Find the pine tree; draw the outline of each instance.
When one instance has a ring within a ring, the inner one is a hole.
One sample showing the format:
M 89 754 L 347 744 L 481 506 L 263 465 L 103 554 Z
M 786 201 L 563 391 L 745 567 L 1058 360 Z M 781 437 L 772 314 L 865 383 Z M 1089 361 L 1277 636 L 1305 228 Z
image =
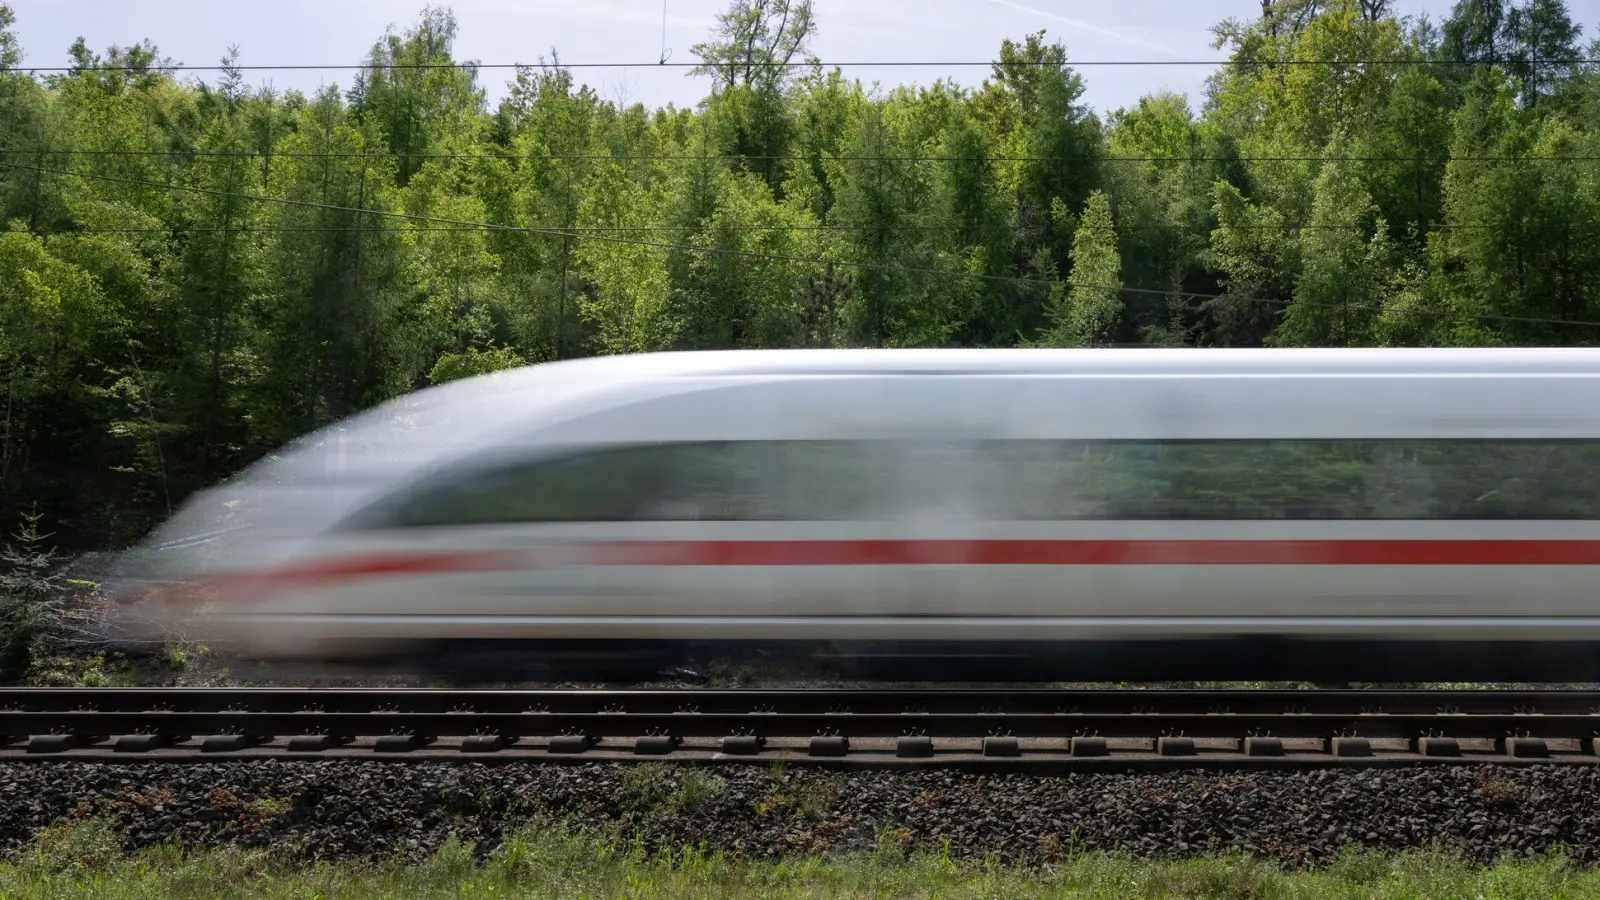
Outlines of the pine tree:
M 64 579 L 54 568 L 53 551 L 44 543 L 51 536 L 40 532 L 39 526 L 42 516 L 35 511 L 21 515 L 22 522 L 10 543 L 0 553 L 0 678 L 14 679 L 20 677 L 34 661 L 40 642 L 58 620 L 67 595 Z

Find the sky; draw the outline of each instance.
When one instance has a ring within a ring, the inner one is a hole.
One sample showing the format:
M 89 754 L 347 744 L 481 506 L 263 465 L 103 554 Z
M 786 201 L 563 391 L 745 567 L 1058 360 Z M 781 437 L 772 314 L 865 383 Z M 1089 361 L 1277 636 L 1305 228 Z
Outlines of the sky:
M 1257 0 L 814 0 L 818 31 L 811 50 L 827 64 L 842 64 L 846 74 L 869 84 L 927 83 L 944 76 L 974 86 L 987 74 L 986 66 L 871 66 L 858 64 L 885 61 L 985 63 L 996 56 L 1001 41 L 1043 29 L 1065 46 L 1087 81 L 1085 100 L 1102 112 L 1133 104 L 1144 94 L 1165 90 L 1186 94 L 1198 107 L 1210 67 L 1187 65 L 1094 66 L 1093 61 L 1170 62 L 1218 59 L 1222 53 L 1210 47 L 1212 25 L 1231 16 L 1249 18 L 1260 13 Z M 80 34 L 97 51 L 150 38 L 166 56 L 188 65 L 214 65 L 232 44 L 239 45 L 242 65 L 356 65 L 388 26 L 402 30 L 414 23 L 427 0 L 274 0 L 268 4 L 225 0 L 5 0 L 14 10 L 27 66 L 65 66 L 68 48 Z M 656 63 L 666 50 L 670 63 L 693 62 L 690 46 L 708 36 L 726 0 L 441 0 L 453 9 L 460 25 L 455 57 L 487 64 L 532 63 L 555 48 L 565 63 Z M 647 65 L 628 68 L 584 68 L 574 73 L 608 100 L 691 107 L 709 92 L 708 81 L 676 68 Z M 247 73 L 251 82 L 310 92 L 329 82 L 348 87 L 353 71 L 309 69 Z M 1584 43 L 1600 29 L 1600 0 L 1567 0 L 1573 19 L 1584 26 Z M 1400 15 L 1426 14 L 1438 21 L 1448 13 L 1454 0 L 1395 0 Z M 503 96 L 511 70 L 486 70 L 480 79 L 491 104 Z

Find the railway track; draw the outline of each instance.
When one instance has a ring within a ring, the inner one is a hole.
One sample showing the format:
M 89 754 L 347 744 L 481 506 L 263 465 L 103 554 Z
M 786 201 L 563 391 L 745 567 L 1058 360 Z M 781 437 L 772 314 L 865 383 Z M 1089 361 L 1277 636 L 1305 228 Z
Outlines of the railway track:
M 347 758 L 560 761 L 616 759 L 872 765 L 1050 768 L 1293 767 L 1535 762 L 1600 765 L 1600 691 L 815 690 L 503 691 L 356 689 L 0 689 L 0 760 L 152 761 Z

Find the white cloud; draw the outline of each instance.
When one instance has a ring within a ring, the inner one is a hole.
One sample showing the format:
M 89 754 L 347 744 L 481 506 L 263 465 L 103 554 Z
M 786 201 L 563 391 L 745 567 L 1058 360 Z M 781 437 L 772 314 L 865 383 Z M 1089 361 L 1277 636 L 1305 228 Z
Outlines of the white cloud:
M 531 15 L 545 15 L 569 19 L 594 19 L 619 23 L 660 25 L 663 21 L 662 8 L 659 4 L 644 2 L 608 2 L 604 0 L 453 0 L 450 4 L 458 13 L 469 12 L 481 14 L 514 16 L 525 18 Z M 667 26 L 708 29 L 715 25 L 715 19 L 708 16 L 687 16 L 671 12 L 669 7 L 665 19 Z
M 927 0 L 917 3 L 900 0 L 817 0 L 816 5 L 816 19 L 824 29 L 840 21 L 851 24 L 864 23 L 907 25 L 925 25 L 938 22 L 938 17 L 928 17 L 925 7 Z
M 993 4 L 1060 22 L 1074 28 L 1178 58 L 1183 55 L 1167 47 L 1149 42 L 1118 31 L 1078 19 L 1024 5 L 1013 0 L 988 0 Z

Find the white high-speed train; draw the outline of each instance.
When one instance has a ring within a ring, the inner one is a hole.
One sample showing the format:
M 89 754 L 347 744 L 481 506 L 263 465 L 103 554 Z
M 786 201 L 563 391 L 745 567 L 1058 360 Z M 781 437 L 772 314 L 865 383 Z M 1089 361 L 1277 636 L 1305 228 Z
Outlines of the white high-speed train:
M 204 634 L 259 658 L 420 658 L 507 648 L 534 663 L 657 658 L 705 645 L 815 646 L 847 656 L 921 663 L 930 674 L 950 676 L 958 662 L 1080 678 L 1583 679 L 1600 675 L 1600 351 L 1498 350 L 802 351 L 663 354 L 586 359 L 504 372 L 417 392 L 310 436 L 192 502 L 150 542 L 170 605 L 204 603 Z

